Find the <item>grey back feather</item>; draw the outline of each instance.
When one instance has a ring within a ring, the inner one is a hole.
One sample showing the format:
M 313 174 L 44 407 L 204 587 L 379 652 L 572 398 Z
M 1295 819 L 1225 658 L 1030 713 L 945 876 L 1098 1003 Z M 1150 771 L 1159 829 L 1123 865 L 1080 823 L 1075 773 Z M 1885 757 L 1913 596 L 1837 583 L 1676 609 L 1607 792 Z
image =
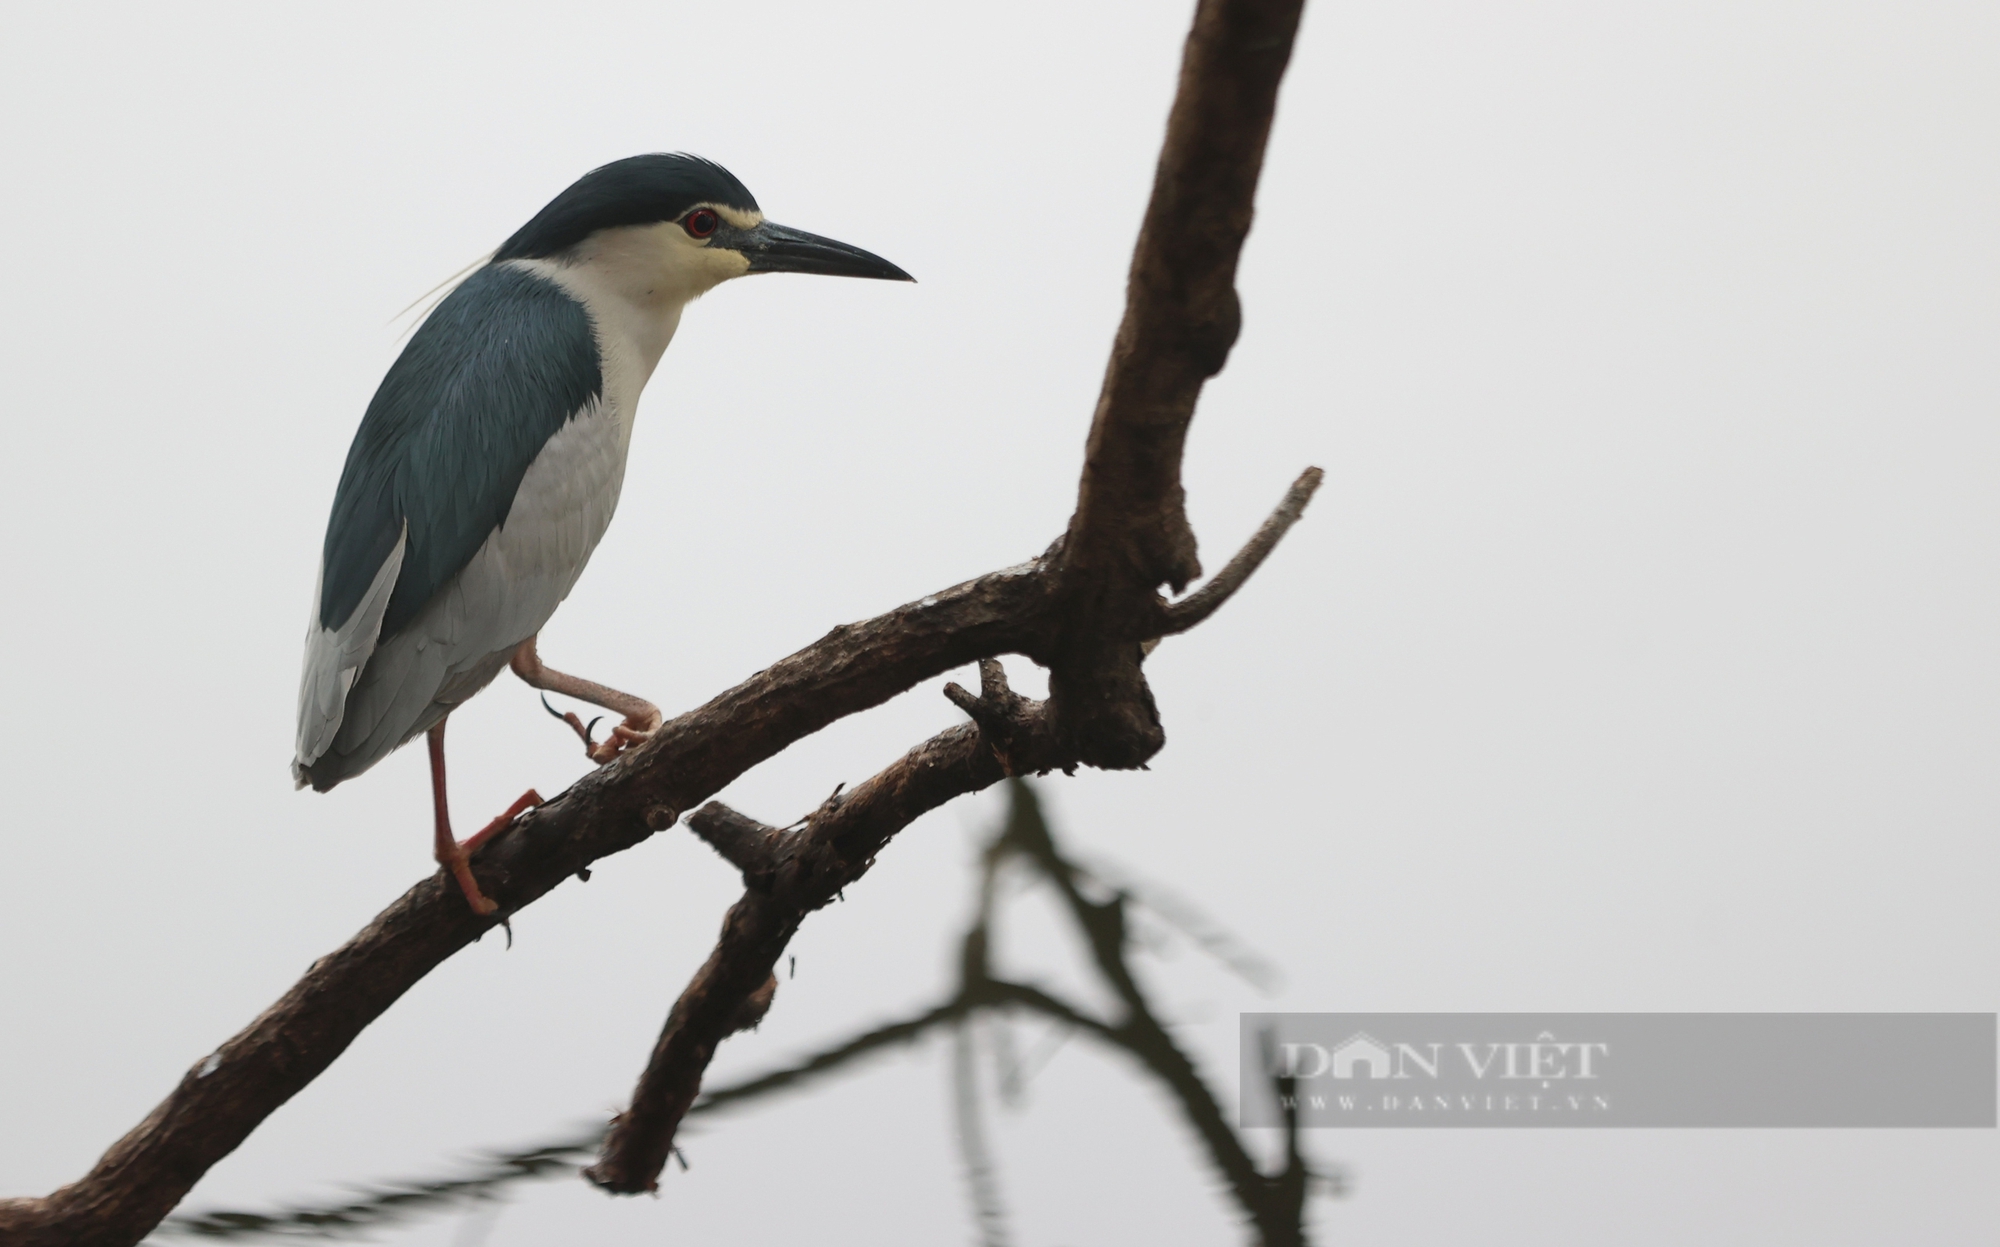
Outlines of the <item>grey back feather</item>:
M 572 416 L 602 394 L 602 372 L 597 344 L 585 307 L 551 281 L 511 265 L 494 265 L 475 274 L 438 305 L 385 376 L 360 425 L 337 490 L 323 549 L 323 579 L 318 623 L 337 630 L 352 614 L 407 525 L 407 548 L 380 630 L 387 637 L 406 625 L 504 522 L 522 479 L 540 449 Z
M 525 594 L 515 610 L 495 610 L 516 574 L 489 567 L 479 577 L 483 628 L 446 595 L 466 595 L 461 576 L 507 521 L 531 464 L 569 423 L 601 408 L 602 362 L 590 316 L 581 303 L 555 283 L 511 264 L 484 268 L 447 296 L 411 339 L 372 399 L 348 455 L 325 537 L 320 584 L 301 683 L 295 777 L 322 790 L 366 768 L 410 736 L 428 727 L 504 665 L 497 631 L 519 632 L 519 622 L 499 616 L 523 613 L 530 634 L 564 596 L 603 527 L 589 516 L 589 537 L 561 563 L 517 586 Z M 468 629 L 497 636 L 457 636 Z

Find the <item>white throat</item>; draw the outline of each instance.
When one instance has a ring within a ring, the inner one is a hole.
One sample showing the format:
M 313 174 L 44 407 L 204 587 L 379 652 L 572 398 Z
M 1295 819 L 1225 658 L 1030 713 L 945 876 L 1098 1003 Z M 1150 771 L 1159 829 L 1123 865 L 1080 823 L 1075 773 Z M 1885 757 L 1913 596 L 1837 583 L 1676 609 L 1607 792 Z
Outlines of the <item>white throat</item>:
M 607 387 L 633 390 L 629 395 L 609 396 L 628 413 L 675 333 L 683 307 L 724 281 L 747 273 L 750 263 L 740 252 L 710 247 L 690 237 L 677 222 L 602 229 L 560 257 L 509 262 L 555 282 L 583 303 L 591 315 L 604 359 Z

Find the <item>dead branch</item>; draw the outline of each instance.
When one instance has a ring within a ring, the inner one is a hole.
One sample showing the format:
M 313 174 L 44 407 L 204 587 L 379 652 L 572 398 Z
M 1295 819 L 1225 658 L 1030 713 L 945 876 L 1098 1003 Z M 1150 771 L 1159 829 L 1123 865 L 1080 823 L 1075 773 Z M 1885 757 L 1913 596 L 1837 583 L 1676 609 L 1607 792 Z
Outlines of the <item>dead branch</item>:
M 130 1247 L 152 1229 L 210 1167 L 240 1144 L 262 1121 L 325 1070 L 366 1026 L 433 968 L 496 925 L 601 858 L 635 846 L 753 766 L 830 722 L 880 703 L 926 678 L 992 653 L 1017 651 L 1030 644 L 1046 616 L 1047 572 L 1039 561 L 991 574 L 862 623 L 845 626 L 667 725 L 632 756 L 589 774 L 555 800 L 525 815 L 476 854 L 472 869 L 502 910 L 490 919 L 473 914 L 441 874 L 416 884 L 341 948 L 314 964 L 301 981 L 241 1032 L 187 1071 L 173 1092 L 78 1181 L 45 1197 L 0 1200 L 0 1246 L 9 1247 Z M 759 980 L 735 995 L 737 1009 L 763 985 Z
M 1106 907 L 1087 901 L 1075 885 L 1080 878 L 1104 879 L 1097 870 L 1080 867 L 1060 850 L 1030 787 L 1014 783 L 1008 817 L 983 856 L 975 915 L 961 939 L 958 981 L 947 1001 L 901 1020 L 886 1023 L 776 1071 L 702 1094 L 688 1116 L 715 1113 L 803 1087 L 884 1049 L 913 1042 L 943 1027 L 959 1032 L 976 1018 L 999 1024 L 1015 1013 L 1034 1014 L 1130 1057 L 1167 1087 L 1190 1119 L 1220 1123 L 1224 1112 L 1199 1079 L 1186 1077 L 1187 1058 L 1172 1045 L 1156 1042 L 1165 1031 L 1147 996 L 1138 991 L 1129 941 L 1107 944 L 1089 938 L 1094 958 L 1111 958 L 1124 1019 L 1108 1023 L 1038 987 L 994 977 L 989 957 L 1000 915 L 995 886 L 1004 867 L 1017 861 L 1056 886 L 1073 921 L 1086 932 L 1114 930 L 1092 917 Z M 220 1212 L 169 1218 L 161 1232 L 208 1238 L 356 1236 L 417 1211 L 496 1197 L 505 1186 L 572 1171 L 575 1159 L 600 1145 L 603 1132 L 594 1132 L 483 1160 L 478 1173 L 457 1179 L 397 1182 L 345 1204 L 297 1208 L 280 1213 Z M 1224 1174 L 1263 1247 L 1303 1244 L 1303 1206 L 1315 1180 L 1338 1192 L 1338 1174 L 1311 1168 L 1301 1152 L 1293 1078 L 1285 1074 L 1271 1055 L 1268 1034 L 1264 1064 L 1284 1109 L 1284 1159 L 1278 1171 L 1248 1182 L 1233 1180 L 1254 1169 L 1233 1132 L 1199 1131 L 1212 1163 Z M 977 1206 L 997 1211 L 996 1188 L 990 1184 L 973 1191 Z M 976 1164 L 990 1179 L 997 1167 L 983 1146 Z M 1212 942 L 1219 933 L 1205 924 L 1196 941 Z M 1129 894 L 1125 900 L 1154 910 L 1154 902 Z M 981 1217 L 990 1238 L 998 1222 Z M 724 821 L 742 817 L 710 807 Z M 960 1069 L 954 1081 L 962 1084 L 969 1071 Z
M 1061 732 L 1082 763 L 1120 770 L 1140 766 L 1164 744 L 1164 731 L 1140 669 L 1140 643 L 1163 634 L 1159 584 L 1179 592 L 1201 572 L 1194 537 L 1185 514 L 1179 464 L 1200 388 L 1223 367 L 1241 326 L 1241 311 L 1233 280 L 1247 232 L 1279 87 L 1297 28 L 1303 0 L 1202 0 L 1194 16 L 1152 191 L 1129 272 L 1126 309 L 1112 349 L 1086 447 L 1084 470 L 1057 577 L 1064 625 L 1046 665 Z
M 1168 607 L 1166 613 L 1167 634 L 1183 632 L 1206 620 L 1240 588 L 1275 548 L 1284 535 L 1303 515 L 1304 509 L 1323 480 L 1323 472 L 1313 467 L 1303 473 L 1289 490 L 1283 501 L 1252 538 L 1224 567 L 1218 574 L 1194 592 Z
M 976 725 L 968 724 L 937 735 L 849 793 L 831 798 L 809 817 L 802 829 L 776 837 L 770 861 L 745 874 L 746 890 L 726 916 L 717 946 L 676 1002 L 628 1107 L 615 1121 L 600 1158 L 585 1175 L 607 1189 L 623 1193 L 651 1190 L 671 1151 L 676 1129 L 698 1094 L 701 1078 L 747 991 L 766 980 L 802 920 L 864 874 L 887 839 L 921 815 L 955 797 L 998 783 L 1007 773 Z M 1054 764 L 1044 704 L 1015 699 L 1009 738 L 1033 751 L 1033 761 Z M 713 802 L 690 817 L 690 825 L 707 839 L 723 828 L 760 825 Z M 1003 714 L 996 704 L 985 711 L 989 716 Z
M 745 892 L 728 913 L 716 947 L 676 1002 L 625 1112 L 615 1120 L 597 1163 L 584 1172 L 590 1180 L 618 1194 L 653 1190 L 672 1148 L 679 1122 L 695 1102 L 703 1073 L 720 1042 L 740 1027 L 732 1023 L 751 990 L 770 980 L 777 960 L 804 919 L 866 873 L 881 848 L 901 829 L 943 803 L 1017 775 L 1072 768 L 1082 760 L 1066 749 L 1051 722 L 1050 704 L 1022 698 L 1009 688 L 1000 662 L 981 661 L 982 693 L 976 697 L 953 683 L 945 691 L 974 721 L 940 733 L 855 789 L 829 798 L 794 831 L 779 831 L 715 802 L 689 816 L 689 826 L 744 872 Z M 1248 561 L 1253 567 L 1291 524 L 1287 511 L 1297 511 L 1318 476 L 1309 470 L 1252 542 L 1269 537 L 1264 551 Z
M 1201 385 L 1223 367 L 1241 322 L 1234 281 L 1276 97 L 1300 13 L 1296 0 L 1203 0 L 1187 42 L 1181 79 L 1128 283 L 1128 301 L 1090 432 L 1077 509 L 1064 539 L 1044 560 L 1053 594 L 1043 646 L 1026 652 L 1050 668 L 1050 699 L 1040 706 L 1020 701 L 983 665 L 979 699 L 954 686 L 947 694 L 974 719 L 973 729 L 940 734 L 867 783 L 842 805 L 821 808 L 792 844 L 781 882 L 753 878 L 726 919 L 718 946 L 676 1003 L 625 1113 L 618 1117 L 589 1179 L 621 1194 L 652 1190 L 744 984 L 763 981 L 803 917 L 863 872 L 890 835 L 944 800 L 1030 770 L 1139 767 L 1164 744 L 1164 731 L 1141 669 L 1142 643 L 1205 619 L 1242 584 L 1300 513 L 1321 475 L 1309 469 L 1215 592 L 1190 603 L 1179 627 L 1157 590 L 1163 582 L 1178 591 L 1200 572 L 1179 481 L 1181 450 Z
M 1152 195 L 1131 268 L 1127 303 L 1089 436 L 1077 508 L 1065 537 L 1038 560 L 980 578 L 859 624 L 847 625 L 667 725 L 630 755 L 592 774 L 485 845 L 472 864 L 482 889 L 503 907 L 492 919 L 472 914 L 439 876 L 419 882 L 238 1035 L 188 1071 L 171 1095 L 77 1182 L 40 1198 L 0 1200 L 0 1245 L 7 1247 L 130 1247 L 160 1221 L 206 1171 L 333 1062 L 368 1024 L 443 960 L 600 858 L 635 846 L 793 742 L 957 666 L 1007 653 L 1022 654 L 1050 669 L 1050 700 L 1000 710 L 1012 739 L 991 742 L 974 723 L 939 735 L 809 822 L 805 839 L 774 841 L 771 886 L 750 888 L 725 919 L 723 940 L 674 1009 L 634 1101 L 592 1174 L 611 1190 L 648 1190 L 717 1042 L 755 1017 L 751 1004 L 799 920 L 920 812 L 1024 769 L 1140 766 L 1164 744 L 1164 731 L 1141 669 L 1142 644 L 1174 630 L 1159 585 L 1181 590 L 1200 571 L 1179 480 L 1182 446 L 1202 383 L 1222 367 L 1241 323 L 1233 278 L 1301 0 L 1202 0 L 1193 23 Z

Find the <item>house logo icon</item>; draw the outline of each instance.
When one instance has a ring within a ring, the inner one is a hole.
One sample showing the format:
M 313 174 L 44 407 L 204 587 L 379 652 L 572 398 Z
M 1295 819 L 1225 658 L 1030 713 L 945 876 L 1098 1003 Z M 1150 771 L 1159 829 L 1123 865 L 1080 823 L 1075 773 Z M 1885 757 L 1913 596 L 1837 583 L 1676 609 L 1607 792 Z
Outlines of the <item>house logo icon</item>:
M 1356 1066 L 1364 1067 L 1370 1079 L 1386 1079 L 1394 1076 L 1393 1056 L 1389 1048 L 1364 1032 L 1357 1032 L 1331 1049 L 1331 1075 L 1338 1079 L 1350 1079 L 1356 1077 Z

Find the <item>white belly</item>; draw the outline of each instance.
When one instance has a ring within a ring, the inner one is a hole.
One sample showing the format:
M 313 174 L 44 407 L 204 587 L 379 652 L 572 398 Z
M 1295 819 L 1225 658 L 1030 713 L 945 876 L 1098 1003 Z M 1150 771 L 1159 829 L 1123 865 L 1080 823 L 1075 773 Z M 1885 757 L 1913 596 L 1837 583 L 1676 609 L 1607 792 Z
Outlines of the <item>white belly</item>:
M 408 632 L 427 631 L 433 642 L 450 646 L 459 658 L 511 649 L 539 631 L 570 592 L 610 523 L 622 488 L 631 422 L 601 405 L 572 419 L 548 442 L 526 472 L 504 525 L 487 538 L 468 564 L 424 610 Z
M 485 541 L 467 565 L 397 635 L 380 641 L 348 697 L 333 752 L 349 757 L 346 773 L 357 773 L 410 738 L 426 730 L 493 679 L 519 644 L 539 632 L 574 586 L 611 521 L 622 486 L 631 422 L 606 404 L 598 404 L 573 418 L 550 440 L 526 472 L 504 524 Z
M 530 464 L 503 525 L 488 537 L 469 562 L 402 630 L 374 645 L 351 688 L 345 686 L 343 646 L 365 651 L 368 637 L 326 633 L 324 673 L 308 660 L 300 732 L 300 765 L 318 758 L 312 782 L 324 788 L 365 770 L 407 740 L 427 730 L 496 677 L 518 645 L 539 632 L 574 586 L 611 521 L 622 486 L 634 414 L 643 388 L 678 325 L 682 298 L 636 302 L 621 295 L 614 280 L 594 267 L 536 260 L 512 262 L 555 281 L 586 304 L 597 336 L 602 390 L 599 399 L 562 426 Z M 371 632 L 387 600 L 387 581 L 376 596 L 349 626 Z M 330 750 L 320 744 L 333 732 Z

